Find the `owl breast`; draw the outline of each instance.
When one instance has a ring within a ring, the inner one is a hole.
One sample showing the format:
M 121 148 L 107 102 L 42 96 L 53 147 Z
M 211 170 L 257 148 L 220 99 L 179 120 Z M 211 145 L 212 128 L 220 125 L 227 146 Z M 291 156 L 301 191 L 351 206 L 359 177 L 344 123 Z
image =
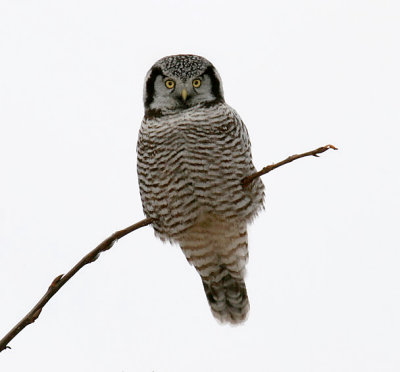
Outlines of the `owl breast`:
M 177 236 L 206 216 L 214 215 L 225 220 L 236 220 L 246 222 L 252 219 L 263 206 L 264 186 L 259 178 L 247 188 L 242 188 L 241 179 L 256 171 L 252 162 L 250 146 L 247 130 L 236 112 L 225 104 L 221 103 L 210 107 L 195 107 L 159 117 L 144 119 L 140 129 L 137 148 L 138 158 L 137 169 L 142 203 L 146 216 L 154 218 L 153 226 L 159 238 L 174 241 Z

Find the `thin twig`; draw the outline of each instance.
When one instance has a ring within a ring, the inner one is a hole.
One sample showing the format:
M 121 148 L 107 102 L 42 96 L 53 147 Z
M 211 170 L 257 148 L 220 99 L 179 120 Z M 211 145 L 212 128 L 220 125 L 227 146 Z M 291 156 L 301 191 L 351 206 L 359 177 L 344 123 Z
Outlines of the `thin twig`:
M 97 260 L 100 254 L 105 251 L 110 249 L 117 240 L 140 228 L 148 225 L 153 222 L 153 218 L 146 218 L 124 229 L 118 231 L 111 235 L 85 256 L 69 271 L 56 277 L 52 282 L 47 291 L 44 295 L 24 318 L 7 333 L 0 341 L 0 352 L 6 349 L 10 349 L 8 343 L 14 338 L 28 325 L 34 322 L 39 316 L 43 308 L 47 303 L 61 288 L 65 283 L 69 280 L 84 266 Z M 338 150 L 332 145 L 328 145 L 315 150 L 297 155 L 293 155 L 282 161 L 265 167 L 260 171 L 253 174 L 247 177 L 242 180 L 243 187 L 247 186 L 255 179 L 283 165 L 291 162 L 297 159 L 308 156 L 316 156 L 330 149 Z
M 44 295 L 26 316 L 5 335 L 0 341 L 0 352 L 10 347 L 6 345 L 28 325 L 34 322 L 39 316 L 43 308 L 47 303 L 71 277 L 75 275 L 81 268 L 90 263 L 96 261 L 100 254 L 105 251 L 110 249 L 117 240 L 138 229 L 152 223 L 153 219 L 147 218 L 124 229 L 117 231 L 102 242 L 97 247 L 87 254 L 69 271 L 64 275 L 62 274 L 56 277 L 52 282 L 47 291 Z
M 322 147 L 321 147 L 311 151 L 296 155 L 289 156 L 288 158 L 280 162 L 273 164 L 269 165 L 265 167 L 259 171 L 243 179 L 242 182 L 243 187 L 247 187 L 253 180 L 261 176 L 266 174 L 275 169 L 281 166 L 303 157 L 312 156 L 318 157 L 318 154 L 325 152 L 329 149 L 338 150 L 335 146 L 331 145 L 327 145 Z

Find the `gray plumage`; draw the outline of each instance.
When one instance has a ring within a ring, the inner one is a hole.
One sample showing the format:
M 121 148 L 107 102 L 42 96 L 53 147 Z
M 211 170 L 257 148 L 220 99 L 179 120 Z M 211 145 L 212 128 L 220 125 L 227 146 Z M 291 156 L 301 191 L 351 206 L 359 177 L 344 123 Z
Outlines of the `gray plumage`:
M 156 234 L 160 239 L 178 243 L 189 262 L 194 265 L 201 277 L 207 298 L 214 316 L 222 322 L 238 323 L 245 320 L 249 309 L 249 304 L 244 279 L 246 262 L 248 258 L 247 235 L 247 225 L 263 207 L 264 187 L 259 178 L 244 189 L 241 184 L 242 179 L 256 171 L 252 161 L 249 136 L 246 127 L 236 112 L 224 102 L 222 83 L 214 66 L 204 58 L 192 55 L 177 55 L 163 58 L 153 65 L 146 77 L 144 91 L 145 116 L 140 129 L 137 147 L 138 161 L 137 167 L 141 198 L 145 215 L 155 219 L 153 226 Z

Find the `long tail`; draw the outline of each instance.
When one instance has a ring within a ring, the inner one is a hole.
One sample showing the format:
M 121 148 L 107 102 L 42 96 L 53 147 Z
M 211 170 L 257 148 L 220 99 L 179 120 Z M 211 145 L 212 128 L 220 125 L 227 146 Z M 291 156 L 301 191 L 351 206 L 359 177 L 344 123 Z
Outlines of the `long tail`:
M 247 317 L 249 309 L 249 302 L 244 279 L 246 263 L 248 256 L 246 223 L 234 224 L 210 218 L 202 221 L 191 228 L 180 241 L 181 247 L 189 262 L 194 265 L 201 277 L 206 295 L 213 314 L 219 321 L 235 324 L 243 322 Z

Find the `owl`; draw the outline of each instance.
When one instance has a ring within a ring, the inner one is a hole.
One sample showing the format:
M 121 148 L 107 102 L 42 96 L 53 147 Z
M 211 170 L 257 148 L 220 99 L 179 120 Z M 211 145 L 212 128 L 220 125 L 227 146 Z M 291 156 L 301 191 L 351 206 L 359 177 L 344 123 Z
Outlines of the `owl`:
M 144 87 L 144 102 L 145 114 L 140 128 L 137 145 L 137 170 L 141 199 L 145 215 L 155 220 L 152 224 L 156 234 L 161 240 L 179 244 L 188 262 L 194 266 L 201 278 L 205 293 L 213 315 L 221 322 L 236 324 L 244 321 L 250 308 L 244 279 L 248 252 L 247 226 L 264 206 L 264 186 L 259 177 L 246 187 L 242 186 L 241 180 L 256 171 L 252 161 L 251 146 L 247 129 L 236 111 L 225 103 L 221 79 L 215 67 L 205 58 L 194 55 L 173 55 L 161 59 L 154 64 L 146 75 Z

